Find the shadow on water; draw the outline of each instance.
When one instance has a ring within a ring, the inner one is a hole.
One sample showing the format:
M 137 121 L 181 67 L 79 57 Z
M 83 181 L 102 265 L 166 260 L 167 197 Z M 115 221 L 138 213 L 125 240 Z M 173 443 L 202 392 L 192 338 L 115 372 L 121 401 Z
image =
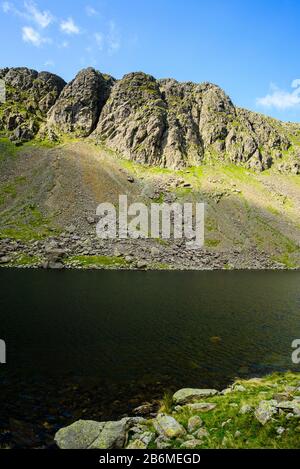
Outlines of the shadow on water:
M 1 269 L 0 274 L 1 289 L 0 308 L 0 337 L 7 343 L 7 364 L 0 367 L 0 381 L 2 402 L 0 417 L 0 444 L 27 447 L 50 446 L 56 429 L 79 418 L 85 418 L 101 420 L 121 417 L 143 402 L 160 398 L 166 389 L 173 390 L 183 387 L 224 387 L 236 377 L 249 377 L 293 368 L 291 360 L 291 341 L 300 336 L 300 272 L 233 272 L 165 272 L 65 271 L 61 272 Z

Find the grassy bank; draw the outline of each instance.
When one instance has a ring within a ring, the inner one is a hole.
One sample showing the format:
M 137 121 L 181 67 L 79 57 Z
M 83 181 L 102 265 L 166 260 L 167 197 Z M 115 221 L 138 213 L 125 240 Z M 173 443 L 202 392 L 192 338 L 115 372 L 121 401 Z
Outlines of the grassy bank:
M 186 430 L 185 436 L 168 439 L 167 446 L 173 448 L 183 448 L 192 446 L 196 448 L 300 448 L 300 374 L 287 372 L 282 374 L 273 374 L 259 379 L 241 380 L 237 381 L 222 394 L 198 400 L 201 404 L 207 403 L 216 405 L 212 410 L 195 412 L 189 404 L 179 406 L 174 403 L 171 396 L 165 395 L 160 411 L 167 415 L 174 417 L 179 424 Z M 259 405 L 263 409 L 264 405 L 272 409 L 264 424 L 260 421 L 261 415 L 265 416 L 269 411 L 258 413 Z M 197 419 L 199 424 L 195 426 L 195 431 L 190 431 L 191 422 L 197 423 Z M 286 406 L 285 410 L 276 408 L 276 402 Z M 153 421 L 148 421 L 149 429 L 154 431 Z M 156 440 L 153 440 L 149 447 L 157 448 Z M 192 444 L 193 440 L 199 441 L 199 444 Z M 296 410 L 292 410 L 294 405 Z

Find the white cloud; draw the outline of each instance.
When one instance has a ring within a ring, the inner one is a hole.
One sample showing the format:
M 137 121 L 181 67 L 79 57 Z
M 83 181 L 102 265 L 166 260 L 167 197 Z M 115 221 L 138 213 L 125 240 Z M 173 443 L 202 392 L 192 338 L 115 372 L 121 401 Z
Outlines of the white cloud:
M 12 9 L 12 5 L 9 3 L 11 2 L 5 1 L 1 3 L 3 4 L 1 5 L 2 7 L 3 12 L 6 13 L 10 12 Z
M 2 9 L 4 13 L 9 13 L 19 17 L 36 24 L 40 28 L 44 28 L 48 27 L 51 22 L 55 21 L 53 15 L 48 11 L 43 11 L 39 10 L 35 3 L 31 0 L 26 0 L 28 1 L 24 1 L 24 8 L 25 9 L 21 10 L 15 7 L 14 3 L 6 1 L 2 2 Z
M 58 44 L 58 47 L 61 49 L 68 48 L 69 46 L 69 42 L 67 41 L 62 41 L 62 42 Z
M 99 14 L 97 10 L 94 7 L 87 5 L 85 10 L 88 17 L 89 16 L 97 16 Z
M 49 11 L 40 11 L 36 5 L 33 1 L 29 0 L 24 2 L 25 9 L 26 9 L 30 17 L 38 26 L 42 28 L 46 28 L 53 20 L 54 19 L 52 15 Z
M 40 33 L 32 27 L 26 26 L 22 28 L 22 38 L 24 42 L 30 43 L 35 46 L 37 47 L 41 46 L 44 43 L 49 43 L 51 39 L 42 37 Z
M 44 65 L 45 67 L 50 68 L 54 67 L 55 66 L 55 62 L 51 59 L 50 59 L 48 60 L 44 63 Z
M 80 30 L 78 26 L 77 26 L 74 21 L 70 16 L 67 20 L 63 20 L 60 25 L 60 27 L 61 31 L 65 33 L 70 35 L 75 34 L 79 34 Z
M 110 21 L 109 24 L 109 32 L 107 38 L 108 48 L 108 52 L 112 54 L 118 50 L 119 50 L 120 46 L 121 46 L 120 39 L 120 35 L 116 25 L 114 21 Z
M 291 85 L 292 91 L 288 91 L 280 89 L 280 88 L 273 84 L 271 86 L 271 92 L 265 96 L 257 99 L 257 105 L 270 108 L 273 107 L 281 110 L 296 107 L 300 105 L 300 79 L 294 79 Z
M 296 79 L 294 80 L 293 81 L 291 86 L 293 87 L 291 88 L 298 88 L 300 85 L 300 79 Z
M 104 37 L 102 33 L 97 32 L 97 33 L 94 34 L 94 36 L 97 46 L 99 50 L 103 50 L 104 42 Z

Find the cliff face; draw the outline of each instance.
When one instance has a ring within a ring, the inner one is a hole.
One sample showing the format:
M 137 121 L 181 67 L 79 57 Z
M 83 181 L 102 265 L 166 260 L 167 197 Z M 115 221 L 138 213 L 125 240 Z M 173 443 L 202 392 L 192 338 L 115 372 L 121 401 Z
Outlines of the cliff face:
M 25 68 L 0 69 L 0 79 L 4 80 L 6 87 L 6 102 L 0 105 L 0 130 L 8 132 L 12 141 L 16 142 L 24 142 L 33 139 L 40 127 L 47 119 L 47 113 L 55 103 L 62 90 L 66 84 L 64 80 L 53 74 L 46 72 L 37 73 L 39 72 Z
M 221 88 L 209 83 L 180 83 L 171 79 L 157 80 L 153 77 L 140 72 L 128 74 L 118 81 L 91 68 L 83 70 L 68 84 L 55 75 L 45 72 L 39 73 L 25 68 L 0 70 L 0 78 L 4 79 L 7 87 L 7 103 L 0 105 L 0 129 L 9 133 L 13 141 L 20 142 L 32 139 L 37 134 L 42 138 L 58 139 L 63 134 L 72 134 L 78 137 L 88 137 L 116 151 L 127 158 L 144 164 L 161 166 L 175 169 L 219 161 L 233 163 L 262 171 L 273 166 L 283 172 L 300 173 L 300 125 L 283 123 L 256 113 L 236 108 Z
M 151 76 L 141 73 L 128 74 L 113 87 L 110 96 L 101 113 L 97 127 L 92 136 L 133 160 L 152 165 L 160 165 L 172 168 L 178 168 L 214 160 L 225 160 L 260 170 L 267 169 L 282 158 L 292 146 L 288 128 L 279 122 L 251 112 L 235 108 L 230 99 L 219 87 L 209 84 L 179 83 L 172 79 L 156 80 Z
M 89 68 L 79 72 L 73 81 L 67 84 L 48 115 L 47 123 L 49 128 L 54 128 L 56 132 L 73 133 L 77 136 L 84 137 L 88 136 L 96 127 L 103 106 L 109 96 L 111 88 L 116 81 L 110 77 L 105 76 L 91 68 Z

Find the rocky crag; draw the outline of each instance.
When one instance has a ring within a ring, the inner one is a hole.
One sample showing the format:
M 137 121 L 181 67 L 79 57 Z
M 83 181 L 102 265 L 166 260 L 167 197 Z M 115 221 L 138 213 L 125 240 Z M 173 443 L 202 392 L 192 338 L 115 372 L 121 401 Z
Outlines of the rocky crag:
M 0 77 L 6 84 L 6 101 L 0 104 L 0 266 L 68 268 L 215 269 L 271 269 L 300 267 L 300 189 L 299 178 L 300 124 L 283 123 L 255 113 L 237 108 L 220 88 L 211 84 L 179 83 L 172 79 L 159 80 L 142 73 L 131 73 L 118 80 L 90 68 L 83 70 L 68 84 L 54 74 L 21 68 L 0 69 Z M 117 205 L 120 194 L 128 194 L 128 202 L 164 203 L 204 202 L 206 206 L 205 221 L 205 247 L 197 252 L 186 249 L 184 240 L 145 239 L 103 242 L 96 237 L 96 208 L 101 201 Z
M 197 166 L 207 162 L 225 161 L 262 171 L 274 166 L 280 171 L 300 173 L 300 125 L 283 123 L 256 113 L 237 108 L 220 87 L 209 83 L 180 83 L 172 79 L 157 80 L 151 76 L 140 72 L 127 74 L 120 81 L 90 68 L 84 69 L 69 83 L 48 72 L 38 72 L 24 68 L 0 69 L 0 78 L 4 80 L 7 88 L 7 101 L 0 106 L 0 130 L 8 132 L 13 142 L 20 143 L 37 137 L 55 140 L 66 134 L 84 138 L 88 137 L 116 151 L 124 157 L 141 163 L 175 169 L 191 166 Z
M 118 421 L 97 422 L 90 420 L 80 420 L 58 431 L 55 437 L 56 444 L 62 449 L 168 449 L 245 448 L 299 448 L 300 440 L 300 387 L 299 374 L 285 373 L 247 380 L 237 381 L 221 392 L 213 389 L 181 389 L 172 396 L 165 396 L 158 413 L 150 403 L 145 403 L 134 411 L 135 417 L 125 417 Z

